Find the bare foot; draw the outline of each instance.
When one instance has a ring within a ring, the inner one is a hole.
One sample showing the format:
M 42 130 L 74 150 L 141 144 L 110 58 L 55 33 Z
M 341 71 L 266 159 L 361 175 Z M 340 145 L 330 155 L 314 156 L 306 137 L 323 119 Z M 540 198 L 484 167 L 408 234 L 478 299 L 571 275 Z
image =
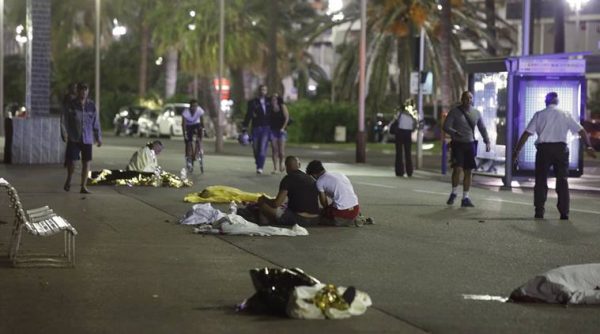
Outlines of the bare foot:
M 80 189 L 80 193 L 85 194 L 91 194 L 91 193 L 87 188 L 83 187 Z

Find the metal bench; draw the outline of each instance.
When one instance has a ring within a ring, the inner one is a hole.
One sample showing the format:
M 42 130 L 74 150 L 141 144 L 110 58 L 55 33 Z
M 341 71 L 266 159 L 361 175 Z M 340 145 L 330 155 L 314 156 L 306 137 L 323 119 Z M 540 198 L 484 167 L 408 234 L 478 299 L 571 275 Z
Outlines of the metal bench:
M 15 266 L 44 267 L 74 267 L 75 245 L 75 237 L 77 233 L 76 229 L 68 223 L 68 221 L 54 213 L 52 209 L 47 206 L 24 211 L 18 194 L 15 188 L 4 179 L 0 178 L 0 188 L 6 188 L 9 198 L 9 206 L 15 210 L 15 220 L 9 247 L 9 258 Z M 60 254 L 36 254 L 32 253 L 22 254 L 19 253 L 24 232 L 30 235 L 44 237 L 51 236 L 63 232 L 64 234 L 64 251 Z

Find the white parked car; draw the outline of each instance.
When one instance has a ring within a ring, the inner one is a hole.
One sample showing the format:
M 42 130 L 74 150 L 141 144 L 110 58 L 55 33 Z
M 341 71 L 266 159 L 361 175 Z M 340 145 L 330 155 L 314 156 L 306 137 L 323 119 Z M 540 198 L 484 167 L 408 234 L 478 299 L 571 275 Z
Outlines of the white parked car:
M 184 110 L 190 106 L 189 103 L 173 103 L 171 104 L 166 104 L 157 119 L 158 128 L 159 136 L 164 136 L 168 137 L 175 136 L 183 136 L 182 123 L 182 114 Z
M 144 136 L 149 137 L 158 136 L 159 134 L 158 128 L 157 119 L 161 112 L 161 110 L 145 110 L 140 116 L 137 121 L 138 125 L 138 134 L 140 137 Z

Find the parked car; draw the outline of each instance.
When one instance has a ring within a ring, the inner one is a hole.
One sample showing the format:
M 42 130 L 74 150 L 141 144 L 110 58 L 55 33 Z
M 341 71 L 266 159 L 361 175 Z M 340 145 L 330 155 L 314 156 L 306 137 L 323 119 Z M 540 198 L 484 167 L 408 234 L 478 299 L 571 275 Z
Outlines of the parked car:
M 441 130 L 437 122 L 434 118 L 425 116 L 424 120 L 423 133 L 423 141 L 434 141 L 440 139 L 441 134 Z M 395 142 L 395 135 L 389 132 L 389 124 L 384 126 L 383 133 L 383 142 Z M 413 131 L 412 138 L 413 142 L 416 142 L 417 131 Z
M 184 110 L 190 106 L 189 103 L 173 103 L 171 104 L 166 104 L 157 119 L 158 128 L 159 136 L 164 136 L 168 137 L 175 136 L 183 136 L 182 123 L 182 114 Z
M 138 125 L 138 134 L 140 137 L 144 136 L 148 137 L 157 136 L 159 135 L 157 120 L 158 116 L 160 115 L 161 111 L 157 109 L 147 109 L 141 114 L 137 121 Z
M 583 122 L 583 126 L 586 131 L 588 132 L 590 139 L 591 143 L 595 150 L 599 151 L 600 149 L 600 119 L 591 119 Z
M 113 121 L 114 127 L 115 135 L 119 136 L 120 134 L 133 135 L 137 133 L 138 129 L 138 125 L 137 121 L 140 115 L 147 108 L 140 106 L 125 106 L 120 108 L 118 112 L 116 113 Z

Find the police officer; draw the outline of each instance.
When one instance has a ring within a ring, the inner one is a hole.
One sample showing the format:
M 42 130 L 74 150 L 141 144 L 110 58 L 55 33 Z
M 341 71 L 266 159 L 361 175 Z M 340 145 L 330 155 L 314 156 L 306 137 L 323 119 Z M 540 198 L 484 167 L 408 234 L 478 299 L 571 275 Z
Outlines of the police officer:
M 556 190 L 558 197 L 557 207 L 559 211 L 561 220 L 568 220 L 569 210 L 568 166 L 569 162 L 569 150 L 567 144 L 567 138 L 568 132 L 577 133 L 583 138 L 588 155 L 595 158 L 596 154 L 590 143 L 587 133 L 579 123 L 572 118 L 570 114 L 557 108 L 559 101 L 557 92 L 549 92 L 545 98 L 546 108 L 535 113 L 519 140 L 513 153 L 513 163 L 516 163 L 520 150 L 531 135 L 537 134 L 536 147 L 534 202 L 536 219 L 543 219 L 545 210 L 544 206 L 546 201 L 548 188 L 547 181 L 549 169 L 552 165 L 556 179 Z

